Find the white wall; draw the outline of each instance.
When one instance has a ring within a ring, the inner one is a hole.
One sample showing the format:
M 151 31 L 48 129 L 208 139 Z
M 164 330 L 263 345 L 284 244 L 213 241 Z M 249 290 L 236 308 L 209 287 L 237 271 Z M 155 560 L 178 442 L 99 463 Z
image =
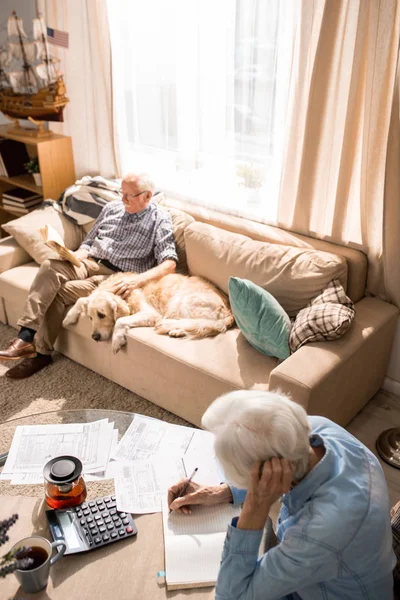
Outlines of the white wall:
M 15 10 L 18 16 L 23 19 L 25 32 L 29 35 L 32 33 L 32 20 L 36 15 L 36 4 L 35 0 L 0 0 L 0 45 L 2 45 L 6 42 L 7 36 L 7 20 L 14 10 Z M 9 121 L 0 112 L 0 124 L 9 123 Z

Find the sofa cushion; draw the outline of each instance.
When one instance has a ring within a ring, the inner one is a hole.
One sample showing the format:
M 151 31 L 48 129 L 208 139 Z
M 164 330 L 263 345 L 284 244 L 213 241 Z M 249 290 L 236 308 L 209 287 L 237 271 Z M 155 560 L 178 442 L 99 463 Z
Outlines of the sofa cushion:
M 21 316 L 22 312 L 27 296 L 30 287 L 37 273 L 39 268 L 38 264 L 34 262 L 30 262 L 8 270 L 0 274 L 0 297 L 4 299 L 4 303 L 6 318 L 2 320 L 9 323 L 12 326 L 17 327 L 17 322 Z
M 289 315 L 294 316 L 324 289 L 329 282 L 337 278 L 346 287 L 347 264 L 345 258 L 326 252 L 255 241 L 243 235 L 229 232 L 204 223 L 194 222 L 185 229 L 185 237 L 188 267 L 191 274 L 205 277 L 228 294 L 229 276 L 238 277 L 250 280 L 270 292 Z
M 227 231 L 244 235 L 258 241 L 310 249 L 327 252 L 341 256 L 346 260 L 348 270 L 346 292 L 355 303 L 365 296 L 365 291 L 368 263 L 366 254 L 361 250 L 308 236 L 299 234 L 242 217 L 230 215 L 205 207 L 167 196 L 163 202 L 164 206 L 170 206 L 184 211 L 193 216 L 196 221 L 206 223 Z
M 288 358 L 290 354 L 289 341 L 291 326 L 290 318 L 273 296 L 265 290 L 248 280 L 231 277 L 229 281 L 229 299 L 234 317 L 243 334 L 252 346 L 264 354 L 282 359 Z
M 25 301 L 27 294 L 34 279 L 39 269 L 37 262 L 31 262 L 23 264 L 8 270 L 0 274 L 0 297 L 8 298 L 17 297 L 20 293 L 24 301 Z
M 81 228 L 52 207 L 47 205 L 37 209 L 19 218 L 9 222 L 3 225 L 3 229 L 10 235 L 14 237 L 18 243 L 36 262 L 40 264 L 45 260 L 51 258 L 58 258 L 58 254 L 45 245 L 38 231 L 40 227 L 49 224 L 60 234 L 67 248 L 75 251 L 80 245 L 83 238 L 83 232 Z

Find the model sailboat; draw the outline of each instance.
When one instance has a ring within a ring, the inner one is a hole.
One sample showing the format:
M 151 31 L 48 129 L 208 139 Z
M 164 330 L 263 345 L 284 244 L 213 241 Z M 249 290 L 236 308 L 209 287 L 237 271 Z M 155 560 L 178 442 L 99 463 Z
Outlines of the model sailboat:
M 69 100 L 65 95 L 66 91 L 64 81 L 58 70 L 58 60 L 50 55 L 46 38 L 46 26 L 43 17 L 33 19 L 33 40 L 29 39 L 24 30 L 22 20 L 14 13 L 7 21 L 8 39 L 6 47 L 0 49 L 0 111 L 10 118 L 19 119 L 26 119 L 30 118 L 38 121 L 63 121 L 63 109 Z

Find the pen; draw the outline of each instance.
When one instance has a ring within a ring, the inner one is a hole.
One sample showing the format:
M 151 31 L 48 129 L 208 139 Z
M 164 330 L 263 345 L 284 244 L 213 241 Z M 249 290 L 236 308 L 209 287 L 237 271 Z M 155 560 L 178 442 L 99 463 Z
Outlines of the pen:
M 196 467 L 192 473 L 188 480 L 181 490 L 177 497 L 176 496 L 175 501 L 176 499 L 184 496 L 189 486 L 189 485 L 197 471 L 198 471 L 198 467 Z M 171 508 L 170 510 L 170 514 L 172 512 Z

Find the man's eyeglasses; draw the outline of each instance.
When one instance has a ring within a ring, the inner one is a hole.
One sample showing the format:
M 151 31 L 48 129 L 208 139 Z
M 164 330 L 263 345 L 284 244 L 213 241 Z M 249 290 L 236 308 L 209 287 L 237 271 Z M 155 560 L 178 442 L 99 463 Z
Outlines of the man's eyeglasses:
M 136 197 L 148 192 L 148 190 L 143 191 L 135 195 L 124 193 L 122 189 L 119 189 L 118 192 L 120 193 L 122 198 L 126 198 L 129 201 L 135 198 Z

